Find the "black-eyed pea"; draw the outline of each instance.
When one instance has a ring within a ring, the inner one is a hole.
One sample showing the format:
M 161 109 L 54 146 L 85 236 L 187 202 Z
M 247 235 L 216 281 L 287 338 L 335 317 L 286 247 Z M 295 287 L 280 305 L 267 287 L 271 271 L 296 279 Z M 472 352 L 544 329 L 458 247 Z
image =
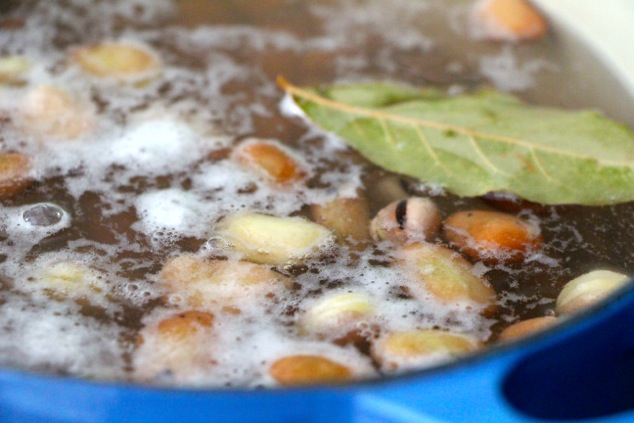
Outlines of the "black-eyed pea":
M 551 316 L 544 316 L 542 317 L 538 317 L 517 322 L 506 328 L 501 332 L 498 338 L 498 342 L 506 342 L 528 336 L 535 333 L 542 331 L 554 325 L 558 320 L 558 318 Z
M 374 323 L 376 306 L 373 301 L 368 295 L 358 292 L 346 292 L 348 293 L 329 295 L 320 299 L 309 306 L 299 321 L 300 330 L 305 333 L 318 335 L 323 338 L 332 339 L 339 344 L 362 343 L 375 332 Z
M 184 304 L 189 307 L 198 307 L 216 305 L 223 307 L 229 312 L 239 312 L 240 308 L 246 304 L 251 304 L 247 301 L 262 299 L 267 295 L 292 286 L 291 280 L 265 266 L 243 261 L 229 260 L 209 260 L 196 257 L 192 255 L 182 255 L 170 259 L 164 265 L 159 275 L 159 280 L 168 300 L 176 298 L 180 300 L 179 305 Z
M 503 41 L 537 40 L 545 36 L 548 31 L 548 24 L 537 9 L 527 0 L 480 0 L 474 4 L 473 16 L 478 35 L 487 39 Z
M 289 149 L 283 146 L 279 143 L 271 140 L 250 139 L 243 142 L 234 149 L 232 156 L 234 159 L 246 166 L 256 169 L 270 180 L 281 185 L 286 185 L 303 179 L 307 174 L 300 162 Z
M 71 140 L 76 139 L 92 131 L 96 125 L 94 113 L 92 108 L 75 98 L 69 93 L 60 88 L 47 85 L 42 85 L 31 90 L 24 99 L 20 108 L 18 122 L 23 131 L 30 134 L 43 141 L 56 140 Z
M 25 83 L 24 79 L 32 64 L 25 58 L 21 56 L 5 56 L 0 58 L 0 84 L 15 85 L 20 85 Z
M 278 359 L 270 366 L 268 371 L 270 376 L 279 384 L 285 386 L 298 386 L 322 384 L 338 384 L 347 382 L 352 380 L 353 376 L 353 371 L 347 366 L 323 356 L 317 355 L 292 355 Z
M 370 230 L 372 237 L 376 240 L 389 240 L 401 244 L 414 241 L 423 241 L 431 239 L 437 232 L 440 226 L 441 220 L 441 215 L 437 207 L 433 201 L 427 198 L 415 197 L 396 201 L 393 202 L 378 212 L 371 223 Z
M 140 331 L 137 340 L 137 348 L 134 352 L 133 359 L 135 378 L 145 381 L 151 381 L 161 384 L 181 384 L 197 380 L 200 374 L 207 371 L 215 366 L 213 343 L 215 339 L 214 315 L 206 311 L 188 310 L 151 321 Z
M 462 252 L 475 259 L 494 264 L 502 262 L 507 263 L 519 262 L 530 253 L 539 249 L 543 243 L 539 227 L 534 223 L 505 213 L 477 210 L 455 212 L 443 221 L 443 232 L 445 237 Z
M 607 270 L 595 270 L 578 277 L 568 282 L 564 287 L 558 296 L 556 304 L 557 310 L 560 314 L 568 314 L 580 311 L 604 299 L 615 291 L 626 285 L 631 277 L 627 275 Z
M 161 63 L 156 53 L 146 46 L 134 43 L 118 42 L 107 41 L 99 44 L 79 47 L 72 51 L 71 58 L 83 71 L 94 77 L 115 80 L 121 82 L 140 82 L 148 80 L 157 75 L 161 68 Z
M 255 213 L 248 213 L 228 217 L 222 223 L 218 234 L 228 242 L 234 250 L 242 254 L 245 259 L 251 262 L 278 265 L 302 260 L 310 256 L 317 254 L 332 244 L 334 237 L 330 231 L 322 225 L 297 217 L 278 217 Z
M 496 293 L 488 282 L 474 273 L 472 265 L 456 252 L 438 245 L 425 243 L 415 243 L 403 247 L 401 264 L 414 274 L 414 282 L 407 285 L 408 291 L 416 297 L 424 299 L 427 291 L 439 300 L 448 303 L 471 303 L 478 308 L 482 309 L 484 314 L 489 314 L 495 309 Z
M 31 159 L 25 155 L 13 153 L 0 154 L 0 199 L 10 198 L 22 192 L 30 186 L 33 182 Z
M 476 339 L 468 335 L 458 334 L 436 329 L 418 330 L 391 332 L 387 333 L 380 337 L 372 344 L 371 353 L 373 358 L 380 366 L 383 371 L 391 372 L 424 367 L 446 361 L 452 360 L 481 348 L 482 344 Z
M 312 218 L 315 222 L 331 230 L 340 242 L 351 240 L 355 242 L 362 242 L 370 239 L 369 228 L 370 219 L 368 202 L 364 196 L 350 197 L 346 197 L 340 196 L 331 201 L 324 204 L 312 204 L 311 209 Z

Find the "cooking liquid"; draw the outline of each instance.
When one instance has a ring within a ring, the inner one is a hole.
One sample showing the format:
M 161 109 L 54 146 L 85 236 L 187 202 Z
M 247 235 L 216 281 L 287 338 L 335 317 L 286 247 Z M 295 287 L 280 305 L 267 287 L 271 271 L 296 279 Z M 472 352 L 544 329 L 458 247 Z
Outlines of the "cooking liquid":
M 31 154 L 38 168 L 37 184 L 26 192 L 2 202 L 3 223 L 0 257 L 0 362 L 5 366 L 92 378 L 134 380 L 139 362 L 135 355 L 139 330 L 155 318 L 173 313 L 179 298 L 166 300 L 156 277 L 167 259 L 184 252 L 225 259 L 230 255 L 218 240 L 214 230 L 223 217 L 247 210 L 282 216 L 308 216 L 307 205 L 331 200 L 338 189 L 369 191 L 387 173 L 372 166 L 338 140 L 285 113 L 275 79 L 280 74 L 298 86 L 376 80 L 389 80 L 462 92 L 489 85 L 514 93 L 533 104 L 595 108 L 631 126 L 633 103 L 610 74 L 574 37 L 557 28 L 542 42 L 523 44 L 490 43 L 472 39 L 465 1 L 273 1 L 266 2 L 194 0 L 170 1 L 93 1 L 68 0 L 54 3 L 27 1 L 0 8 L 0 53 L 25 55 L 33 64 L 24 86 L 0 90 L 1 150 Z M 632 218 L 633 203 L 606 207 L 563 206 L 521 210 L 520 215 L 539 222 L 546 246 L 526 261 L 511 265 L 475 265 L 498 292 L 498 309 L 493 317 L 444 305 L 431 299 L 423 303 L 413 300 L 400 289 L 399 272 L 386 266 L 392 254 L 388 243 L 379 243 L 360 252 L 338 244 L 320 257 L 275 269 L 294 280 L 294 288 L 270 302 L 246 297 L 241 317 L 217 317 L 219 336 L 208 344 L 218 366 L 179 381 L 163 374 L 155 383 L 215 386 L 267 386 L 266 365 L 281 355 L 305 351 L 330 353 L 344 362 L 358 360 L 363 373 L 375 374 L 368 353 L 299 335 L 294 323 L 310 301 L 327 292 L 368 291 L 377 301 L 384 329 L 439 328 L 472 334 L 485 343 L 514 321 L 554 313 L 554 301 L 567 280 L 598 267 L 629 273 L 634 269 Z M 79 141 L 38 140 L 21 130 L 15 112 L 27 90 L 40 84 L 53 84 L 71 91 L 97 111 L 99 119 L 95 131 Z M 82 75 L 68 60 L 68 49 L 105 40 L 125 40 L 149 44 L 164 62 L 160 76 L 140 85 L 113 84 Z M 281 191 L 228 158 L 231 146 L 248 137 L 279 140 L 301 154 L 310 175 L 304 184 Z M 61 261 L 87 264 L 92 288 L 69 296 L 51 294 L 40 282 L 42 273 Z M 457 210 L 494 208 L 484 198 L 461 198 L 406 178 L 400 178 L 408 193 L 431 196 L 446 216 Z M 39 219 L 50 226 L 37 226 L 24 219 L 25 210 L 39 203 L 50 203 L 60 208 Z M 369 196 L 371 215 L 386 206 Z

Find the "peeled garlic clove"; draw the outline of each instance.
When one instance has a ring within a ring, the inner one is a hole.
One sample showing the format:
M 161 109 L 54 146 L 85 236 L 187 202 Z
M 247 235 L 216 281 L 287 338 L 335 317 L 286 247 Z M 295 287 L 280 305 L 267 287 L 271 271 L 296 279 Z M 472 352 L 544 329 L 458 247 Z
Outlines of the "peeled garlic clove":
M 624 274 L 619 273 L 607 270 L 595 270 L 578 277 L 572 280 L 566 284 L 558 296 L 556 304 L 558 312 L 562 314 L 568 314 L 580 311 L 605 298 L 612 293 L 627 284 L 630 277 Z
M 494 263 L 505 262 L 509 263 L 521 261 L 527 254 L 540 248 L 543 242 L 539 227 L 533 223 L 505 213 L 477 210 L 454 212 L 443 223 L 443 231 L 446 238 L 463 252 L 476 260 L 482 260 L 488 263 Z
M 106 41 L 100 44 L 79 47 L 72 52 L 71 59 L 85 72 L 96 77 L 116 80 L 123 82 L 137 82 L 149 79 L 157 75 L 161 67 L 160 59 L 149 47 L 135 43 L 117 42 Z
M 333 240 L 332 234 L 325 227 L 301 218 L 289 217 L 277 217 L 255 213 L 230 216 L 223 223 L 222 227 L 219 231 L 219 235 L 225 238 L 233 247 L 237 251 L 243 254 L 245 259 L 257 263 L 263 263 L 277 265 L 300 260 L 315 254 L 329 246 Z
M 506 342 L 527 336 L 546 329 L 554 325 L 559 320 L 555 317 L 551 316 L 544 316 L 525 320 L 518 322 L 504 329 L 500 334 L 498 340 L 500 342 Z
M 11 85 L 20 84 L 24 82 L 23 78 L 29 70 L 31 66 L 30 62 L 26 58 L 19 56 L 5 56 L 0 58 L 0 84 L 9 84 Z
M 347 240 L 360 241 L 364 241 L 370 239 L 369 230 L 369 220 L 370 220 L 368 203 L 365 197 L 345 198 L 347 197 L 339 197 L 325 204 L 312 204 L 311 209 L 312 217 L 315 222 L 326 227 L 334 233 L 338 240 L 342 242 Z
M 476 339 L 470 336 L 452 333 L 441 330 L 431 329 L 433 330 L 417 330 L 398 332 L 391 332 L 384 335 L 372 344 L 371 353 L 384 371 L 390 371 L 403 370 L 424 367 L 444 361 L 451 360 L 481 348 L 481 343 Z
M 213 304 L 241 306 L 252 296 L 261 298 L 281 287 L 289 287 L 293 285 L 291 280 L 265 266 L 244 261 L 210 260 L 198 258 L 192 255 L 181 255 L 168 260 L 164 265 L 159 275 L 159 280 L 168 297 L 174 295 L 183 299 L 188 306 L 195 307 Z
M 488 310 L 494 306 L 497 294 L 487 281 L 475 275 L 471 264 L 454 251 L 437 245 L 424 243 L 417 243 L 403 247 L 402 254 L 402 263 L 414 272 L 417 281 L 424 288 L 440 300 L 448 303 L 463 302 L 472 302 Z M 419 290 L 416 286 L 409 285 L 410 290 L 416 297 Z
M 33 183 L 32 167 L 30 158 L 24 155 L 15 153 L 8 153 L 4 154 L 0 154 L 0 199 L 9 198 L 14 196 L 20 193 L 29 187 Z
M 281 358 L 275 361 L 269 368 L 269 375 L 280 384 L 284 386 L 294 386 L 343 383 L 349 381 L 353 378 L 353 373 L 350 368 L 343 364 L 334 361 L 326 357 L 315 355 L 294 355 Z
M 42 140 L 47 141 L 51 139 L 64 140 L 76 139 L 88 133 L 96 126 L 94 114 L 91 108 L 74 98 L 67 92 L 60 88 L 46 85 L 42 85 L 30 91 L 26 96 L 20 108 L 18 123 L 24 131 Z
M 364 324 L 368 325 L 371 321 L 375 310 L 375 305 L 368 295 L 361 293 L 345 293 L 326 296 L 311 305 L 300 319 L 300 327 L 304 332 L 317 334 L 328 337 L 332 339 L 341 339 L 349 336 L 354 338 L 353 333 L 361 329 L 360 325 Z
M 441 222 L 441 216 L 437 207 L 433 201 L 427 198 L 415 197 L 411 197 L 407 199 L 395 201 L 379 211 L 371 223 L 370 231 L 373 238 L 378 241 L 387 239 L 397 243 L 402 244 L 408 241 L 421 241 L 428 240 L 434 236 L 437 232 Z
M 269 140 L 251 139 L 243 142 L 235 149 L 232 155 L 234 159 L 246 166 L 257 169 L 269 179 L 274 182 L 282 185 L 287 184 L 301 180 L 306 176 L 306 172 L 300 162 L 289 149 L 274 141 Z

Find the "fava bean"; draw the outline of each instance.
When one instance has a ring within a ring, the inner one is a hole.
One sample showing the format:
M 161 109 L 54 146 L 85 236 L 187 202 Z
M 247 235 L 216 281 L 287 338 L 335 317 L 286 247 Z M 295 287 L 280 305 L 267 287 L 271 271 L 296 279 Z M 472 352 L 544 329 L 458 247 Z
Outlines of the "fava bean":
M 482 36 L 489 39 L 505 41 L 524 40 L 536 40 L 545 36 L 548 31 L 548 25 L 546 21 L 538 11 L 527 0 L 479 0 L 474 7 L 474 15 L 478 29 Z
M 474 338 L 466 335 L 452 333 L 441 330 L 433 329 L 429 330 L 417 330 L 387 333 L 372 344 L 372 355 L 385 371 L 403 370 L 420 367 L 452 359 L 476 350 L 481 347 L 481 343 Z
M 419 294 L 420 288 L 413 284 L 408 285 L 410 293 L 422 298 L 427 291 L 442 301 L 450 303 L 463 302 L 471 302 L 483 308 L 487 314 L 493 309 L 497 294 L 487 281 L 477 276 L 473 272 L 471 264 L 454 251 L 437 245 L 424 243 L 415 243 L 404 247 L 402 253 L 404 265 L 409 267 L 414 273 L 417 281 L 425 290 Z
M 521 261 L 527 254 L 540 248 L 543 242 L 541 237 L 539 228 L 534 224 L 514 216 L 498 212 L 472 210 L 455 212 L 446 219 L 443 224 L 443 233 L 449 241 L 467 255 L 477 260 L 482 260 L 488 263 L 495 263 L 504 262 L 509 263 Z
M 332 231 L 339 241 L 351 240 L 355 242 L 365 241 L 370 239 L 369 230 L 369 224 L 370 218 L 367 200 L 363 197 L 348 198 L 344 197 L 339 197 L 324 204 L 315 204 L 311 206 L 311 210 L 314 222 L 324 226 Z
M 234 150 L 233 157 L 239 162 L 256 169 L 266 176 L 269 179 L 278 184 L 287 184 L 301 180 L 306 176 L 306 172 L 302 167 L 299 162 L 288 149 L 277 142 L 269 140 L 252 139 L 243 142 Z
M 265 266 L 244 261 L 210 260 L 203 259 L 190 255 L 183 255 L 172 258 L 165 263 L 159 275 L 159 279 L 168 296 L 175 295 L 182 299 L 188 307 L 199 307 L 212 305 L 233 306 L 240 308 L 250 296 L 262 297 L 283 287 L 289 287 L 293 284 L 289 279 Z
M 188 310 L 162 319 L 145 326 L 140 332 L 137 341 L 138 345 L 133 357 L 135 364 L 135 375 L 141 380 L 152 381 L 169 384 L 195 380 L 197 374 L 214 366 L 213 350 L 209 348 L 210 341 L 214 339 L 214 315 L 205 311 L 193 310 Z
M 25 155 L 13 153 L 0 154 L 0 199 L 10 198 L 22 192 L 30 186 L 33 182 L 31 160 Z
M 43 141 L 56 140 L 71 140 L 79 138 L 93 130 L 96 124 L 92 108 L 81 102 L 62 89 L 57 87 L 46 85 L 42 85 L 31 90 L 26 96 L 20 108 L 20 125 L 24 131 Z
M 554 325 L 559 320 L 553 316 L 544 316 L 525 320 L 518 322 L 504 329 L 500 334 L 498 338 L 499 342 L 506 342 L 530 335 L 548 328 Z
M 159 72 L 161 65 L 158 56 L 146 46 L 122 42 L 104 42 L 100 44 L 79 47 L 71 53 L 71 58 L 86 73 L 99 78 L 106 78 L 124 82 L 137 82 L 151 78 Z
M 346 366 L 321 356 L 315 355 L 295 355 L 282 358 L 276 361 L 269 367 L 269 375 L 281 385 L 288 386 L 343 383 L 352 379 L 353 375 L 352 371 Z

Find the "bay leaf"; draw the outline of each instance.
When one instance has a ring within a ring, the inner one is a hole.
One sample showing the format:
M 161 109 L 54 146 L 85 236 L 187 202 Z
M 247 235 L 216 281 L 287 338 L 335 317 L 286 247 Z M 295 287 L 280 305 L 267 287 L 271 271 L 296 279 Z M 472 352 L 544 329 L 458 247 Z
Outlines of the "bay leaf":
M 624 125 L 613 121 L 594 110 L 568 111 L 555 108 L 529 106 L 513 96 L 486 89 L 473 94 L 449 96 L 434 90 L 425 90 L 383 83 L 372 83 L 314 88 L 299 88 L 280 78 L 279 82 L 310 120 L 322 128 L 339 136 L 373 163 L 385 169 L 437 184 L 459 196 L 477 196 L 493 191 L 509 192 L 525 199 L 544 204 L 574 204 L 597 205 L 634 201 L 634 133 Z

